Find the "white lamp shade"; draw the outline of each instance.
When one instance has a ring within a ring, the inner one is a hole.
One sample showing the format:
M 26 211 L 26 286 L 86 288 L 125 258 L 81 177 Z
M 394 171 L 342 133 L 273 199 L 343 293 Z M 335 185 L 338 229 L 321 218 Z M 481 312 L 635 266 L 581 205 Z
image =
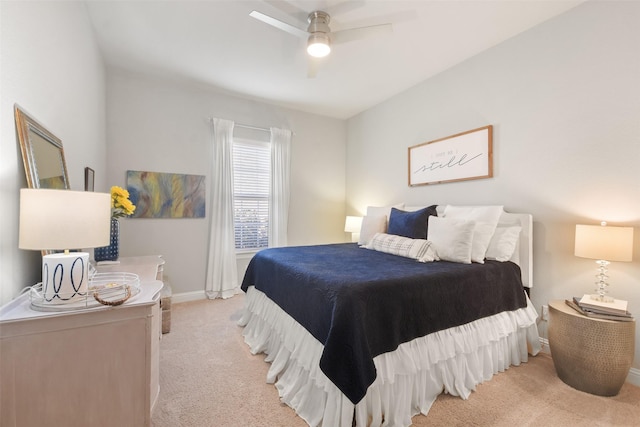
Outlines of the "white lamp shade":
M 616 261 L 632 261 L 633 249 L 633 227 L 624 227 L 597 225 L 576 225 L 575 248 L 575 256 L 599 260 Z
M 107 193 L 85 192 L 66 190 L 42 189 L 20 189 L 20 198 L 19 248 L 35 250 L 59 250 L 93 248 L 108 245 L 110 240 L 111 196 Z
M 344 231 L 347 232 L 356 233 L 360 233 L 361 229 L 362 223 L 363 218 L 358 216 L 347 216 L 346 218 Z

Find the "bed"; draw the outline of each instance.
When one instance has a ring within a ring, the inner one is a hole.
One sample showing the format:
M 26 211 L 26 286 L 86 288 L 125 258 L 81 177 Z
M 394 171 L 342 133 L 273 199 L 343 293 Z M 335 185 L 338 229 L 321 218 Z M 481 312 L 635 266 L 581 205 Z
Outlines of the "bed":
M 532 286 L 532 215 L 507 213 L 501 207 L 456 207 L 452 206 L 402 207 L 367 210 L 360 244 L 350 243 L 265 249 L 256 254 L 249 265 L 241 287 L 246 293 L 245 308 L 239 324 L 244 327 L 243 335 L 252 352 L 267 354 L 266 361 L 271 363 L 266 382 L 275 384 L 283 401 L 311 426 L 409 426 L 413 415 L 427 413 L 438 395 L 444 392 L 467 399 L 478 384 L 513 365 L 518 365 L 540 349 L 536 320 L 538 316 L 525 291 Z M 472 246 L 473 242 L 484 242 L 483 247 Z

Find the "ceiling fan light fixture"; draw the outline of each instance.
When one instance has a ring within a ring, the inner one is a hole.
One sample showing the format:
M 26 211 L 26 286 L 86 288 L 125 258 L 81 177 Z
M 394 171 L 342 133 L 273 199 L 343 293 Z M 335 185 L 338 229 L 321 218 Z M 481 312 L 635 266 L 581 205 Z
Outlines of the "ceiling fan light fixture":
M 314 33 L 309 36 L 308 41 L 307 50 L 308 54 L 314 57 L 318 57 L 318 58 L 327 56 L 331 51 L 329 38 L 326 34 L 322 34 Z

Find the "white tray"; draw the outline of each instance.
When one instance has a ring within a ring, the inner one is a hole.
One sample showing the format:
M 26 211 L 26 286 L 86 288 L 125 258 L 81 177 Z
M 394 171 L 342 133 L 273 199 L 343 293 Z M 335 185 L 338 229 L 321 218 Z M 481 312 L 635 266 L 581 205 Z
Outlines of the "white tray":
M 126 297 L 128 288 L 130 292 L 129 300 L 140 293 L 140 280 L 138 275 L 132 273 L 116 272 L 111 273 L 96 273 L 89 279 L 88 290 L 85 295 L 77 295 L 68 301 L 53 303 L 45 300 L 41 282 L 31 287 L 29 292 L 31 308 L 38 311 L 64 311 L 81 310 L 100 306 L 104 306 L 93 296 L 95 294 L 104 301 L 108 302 L 119 301 Z

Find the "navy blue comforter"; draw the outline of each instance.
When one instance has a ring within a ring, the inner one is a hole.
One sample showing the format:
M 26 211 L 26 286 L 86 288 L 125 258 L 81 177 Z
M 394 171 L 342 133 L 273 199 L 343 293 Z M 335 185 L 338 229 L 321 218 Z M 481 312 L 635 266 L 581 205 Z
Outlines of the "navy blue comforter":
M 380 354 L 395 350 L 400 344 L 433 332 L 464 324 L 505 311 L 515 310 L 527 306 L 522 286 L 520 268 L 512 262 L 487 261 L 483 264 L 461 264 L 441 261 L 424 264 L 414 260 L 361 248 L 354 243 L 265 249 L 256 254 L 250 262 L 241 287 L 246 292 L 249 286 L 254 286 L 289 314 L 325 346 L 319 365 L 330 380 L 354 403 L 360 402 L 376 375 L 373 358 Z

